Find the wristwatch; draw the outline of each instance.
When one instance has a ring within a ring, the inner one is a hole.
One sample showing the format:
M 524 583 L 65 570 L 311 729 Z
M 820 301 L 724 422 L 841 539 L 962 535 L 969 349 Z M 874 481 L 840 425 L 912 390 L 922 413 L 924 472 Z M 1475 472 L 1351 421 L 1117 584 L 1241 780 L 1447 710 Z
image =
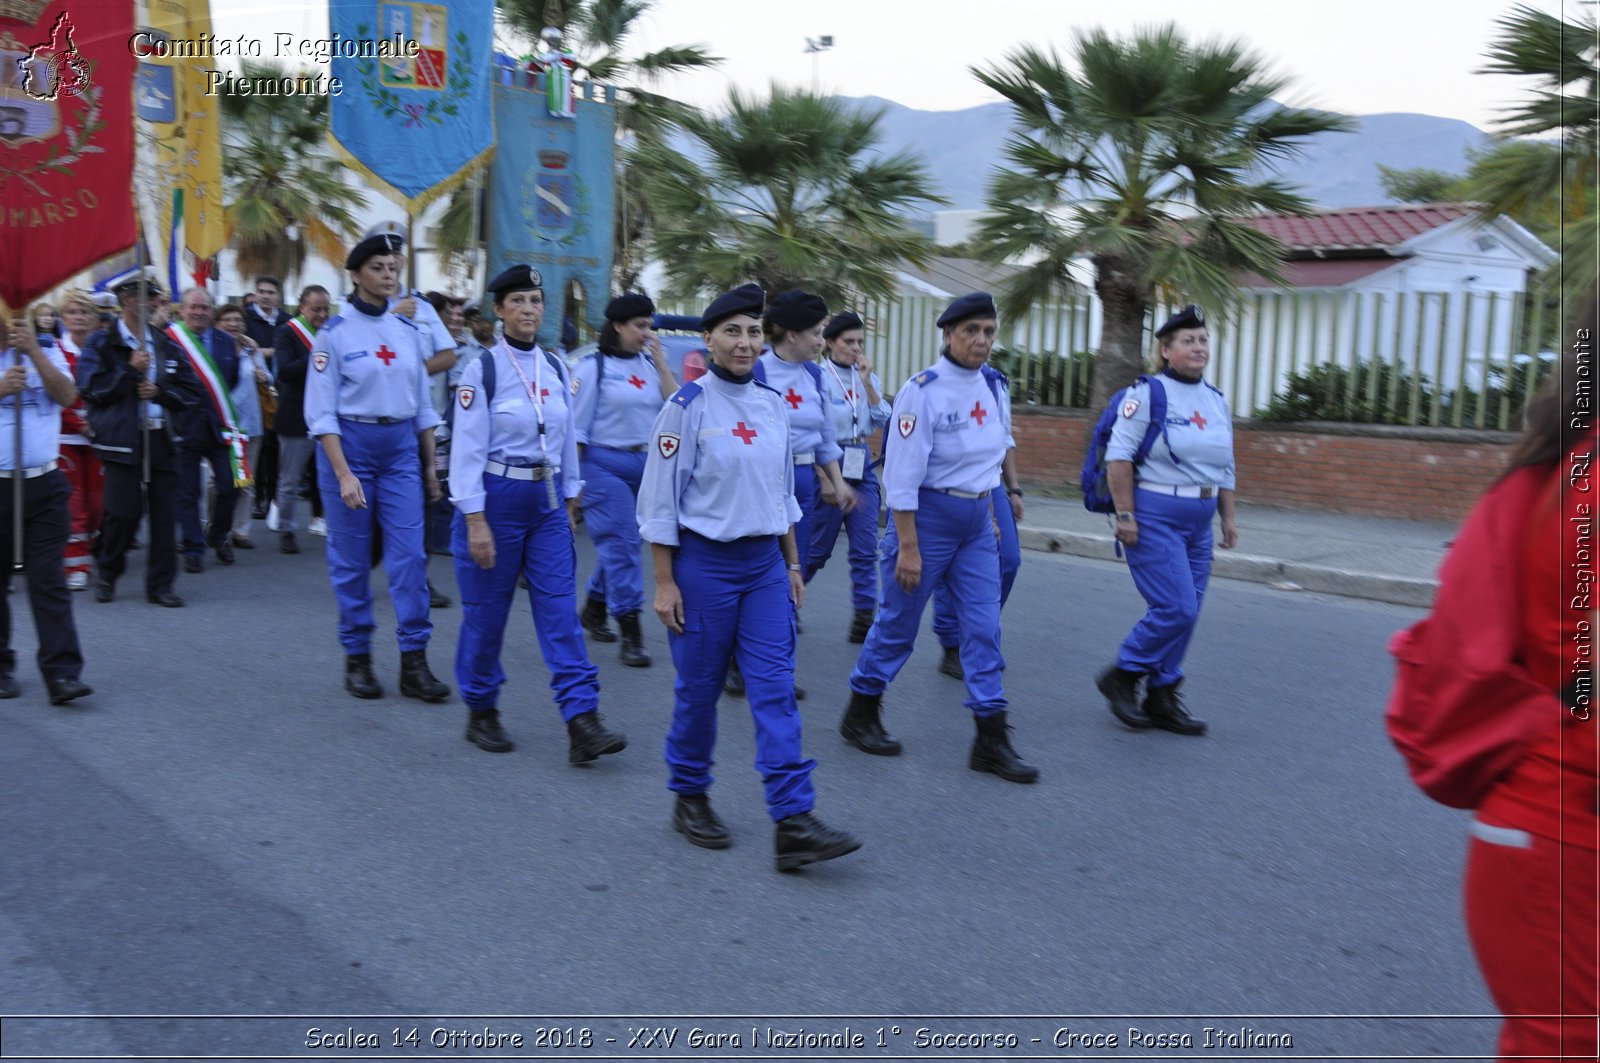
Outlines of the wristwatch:
M 802 565 L 799 563 L 787 563 L 787 568 L 789 571 L 798 572 L 802 571 Z
M 1020 488 L 1007 488 L 1006 492 L 1008 496 L 1023 497 L 1025 492 Z
M 1115 514 L 1117 522 L 1121 523 L 1130 522 L 1135 522 L 1135 515 L 1134 511 L 1119 511 Z

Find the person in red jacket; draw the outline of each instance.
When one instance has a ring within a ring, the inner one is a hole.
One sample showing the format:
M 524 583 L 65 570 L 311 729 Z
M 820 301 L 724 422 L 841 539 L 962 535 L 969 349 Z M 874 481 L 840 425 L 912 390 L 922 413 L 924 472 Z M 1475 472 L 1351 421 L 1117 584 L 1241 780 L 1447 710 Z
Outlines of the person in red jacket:
M 103 517 L 104 473 L 91 445 L 91 438 L 81 398 L 72 407 L 63 409 L 61 416 L 60 462 L 71 486 L 70 507 L 71 531 L 65 554 L 66 585 L 73 591 L 87 590 L 93 553 Z M 99 309 L 87 291 L 75 290 L 66 295 L 61 304 L 61 318 L 65 328 L 59 343 L 74 374 L 77 360 L 90 335 L 99 329 Z

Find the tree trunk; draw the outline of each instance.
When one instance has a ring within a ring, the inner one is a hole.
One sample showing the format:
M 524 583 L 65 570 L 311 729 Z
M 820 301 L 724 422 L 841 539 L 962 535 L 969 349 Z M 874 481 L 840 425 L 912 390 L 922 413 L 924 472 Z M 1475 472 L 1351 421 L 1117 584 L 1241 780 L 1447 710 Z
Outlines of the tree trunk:
M 1111 256 L 1096 256 L 1093 260 L 1096 269 L 1095 288 L 1102 308 L 1102 326 L 1098 353 L 1093 368 L 1091 406 L 1096 411 L 1104 409 L 1114 392 L 1131 384 L 1136 376 L 1145 371 L 1143 344 L 1143 327 L 1148 308 L 1148 287 L 1126 260 Z

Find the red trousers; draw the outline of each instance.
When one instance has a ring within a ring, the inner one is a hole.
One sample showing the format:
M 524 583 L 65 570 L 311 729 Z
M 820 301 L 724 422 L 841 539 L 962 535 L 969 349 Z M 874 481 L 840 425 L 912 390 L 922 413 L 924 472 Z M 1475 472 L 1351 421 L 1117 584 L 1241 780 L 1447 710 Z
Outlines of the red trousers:
M 1596 1059 L 1597 1046 L 1597 957 L 1600 953 L 1600 932 L 1597 928 L 1597 868 L 1600 852 L 1520 832 L 1506 832 L 1494 841 L 1483 837 L 1500 831 L 1474 824 L 1476 834 L 1470 843 L 1464 885 L 1466 925 L 1482 972 L 1498 1010 L 1505 1016 L 1498 1047 L 1501 1057 L 1523 1060 Z
M 71 486 L 69 505 L 71 535 L 66 547 L 64 567 L 67 572 L 90 570 L 94 539 L 98 537 L 104 513 L 104 473 L 100 461 L 90 446 L 63 444 L 60 448 L 60 467 L 66 475 Z

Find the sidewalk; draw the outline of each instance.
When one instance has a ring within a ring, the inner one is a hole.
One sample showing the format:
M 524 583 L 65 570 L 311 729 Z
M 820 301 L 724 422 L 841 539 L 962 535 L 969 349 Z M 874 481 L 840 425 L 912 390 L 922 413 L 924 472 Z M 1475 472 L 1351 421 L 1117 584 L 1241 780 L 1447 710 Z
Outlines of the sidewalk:
M 1232 551 L 1214 550 L 1214 576 L 1278 585 L 1287 590 L 1306 590 L 1422 607 L 1430 607 L 1437 584 L 1437 569 L 1457 528 L 1452 524 L 1253 507 L 1241 503 L 1238 508 L 1239 545 Z M 1078 499 L 1041 498 L 1030 492 L 1019 531 L 1022 548 L 1116 561 L 1113 536 L 1107 516 L 1086 511 Z

